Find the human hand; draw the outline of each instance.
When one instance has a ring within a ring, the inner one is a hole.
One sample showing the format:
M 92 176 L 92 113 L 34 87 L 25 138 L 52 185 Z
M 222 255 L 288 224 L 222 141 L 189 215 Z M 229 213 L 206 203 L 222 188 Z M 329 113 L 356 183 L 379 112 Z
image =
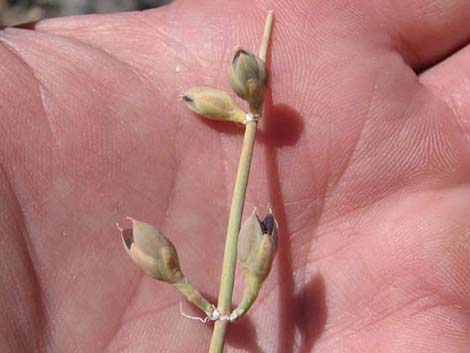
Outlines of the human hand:
M 281 1 L 227 1 L 178 1 L 167 7 L 140 13 L 64 18 L 39 22 L 34 30 L 8 29 L 0 32 L 1 199 L 3 239 L 0 267 L 0 352 L 207 352 L 211 326 L 183 319 L 178 311 L 181 299 L 171 287 L 144 276 L 127 257 L 114 224 L 132 216 L 155 225 L 177 245 L 183 270 L 197 287 L 215 302 L 233 181 L 241 144 L 242 128 L 202 120 L 192 115 L 177 99 L 190 86 L 205 85 L 226 89 L 227 63 L 235 43 L 252 50 L 257 47 L 266 11 L 273 8 L 275 16 L 270 61 L 272 97 L 268 100 L 255 151 L 245 214 L 255 205 L 262 211 L 270 201 L 281 227 L 277 260 L 256 304 L 246 318 L 230 327 L 226 352 L 433 352 L 464 353 L 470 345 L 470 238 L 469 195 L 470 47 L 451 54 L 469 40 L 470 9 L 467 1 Z M 236 299 L 242 289 L 238 281 Z

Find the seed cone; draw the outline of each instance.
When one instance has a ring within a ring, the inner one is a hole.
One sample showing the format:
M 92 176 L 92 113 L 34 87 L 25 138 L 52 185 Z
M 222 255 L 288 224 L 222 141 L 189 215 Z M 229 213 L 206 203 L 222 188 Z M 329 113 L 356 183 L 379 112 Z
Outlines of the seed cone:
M 239 236 L 239 242 L 238 257 L 244 270 L 255 274 L 262 281 L 266 278 L 270 271 L 271 265 L 277 250 L 278 242 L 278 224 L 271 213 L 266 216 L 262 223 L 254 211 L 251 216 L 245 221 L 241 228 Z
M 264 281 L 269 274 L 278 246 L 278 224 L 271 213 L 266 216 L 262 222 L 254 212 L 245 222 L 240 229 L 239 240 L 238 258 L 242 265 L 242 268 L 245 275 L 245 287 L 242 299 L 239 305 L 232 313 L 232 319 L 235 320 L 244 314 L 252 305 L 256 299 Z
M 228 74 L 229 83 L 235 93 L 241 98 L 248 102 L 252 111 L 259 113 L 263 102 L 265 93 L 268 85 L 268 73 L 265 62 L 251 52 L 242 48 L 238 47 L 235 50 L 229 69 L 229 76 Z
M 224 91 L 207 87 L 193 87 L 184 93 L 182 99 L 190 110 L 208 119 L 222 121 L 230 121 L 239 123 L 243 123 L 245 119 L 245 112 L 239 107 L 236 104 L 230 96 Z
M 203 311 L 210 317 L 212 317 L 216 309 L 214 305 L 210 304 L 183 274 L 181 270 L 177 253 L 175 248 L 171 241 L 159 232 L 154 226 L 131 218 L 129 218 L 132 222 L 132 229 L 121 229 L 123 243 L 126 251 L 137 266 L 141 268 L 145 273 L 158 280 L 172 284 L 185 298 Z
M 178 256 L 175 248 L 171 241 L 159 232 L 156 228 L 149 224 L 130 218 L 132 222 L 132 229 L 126 229 L 122 231 L 122 239 L 126 251 L 135 263 L 147 274 L 159 280 L 170 283 L 177 283 L 184 277 L 180 268 Z

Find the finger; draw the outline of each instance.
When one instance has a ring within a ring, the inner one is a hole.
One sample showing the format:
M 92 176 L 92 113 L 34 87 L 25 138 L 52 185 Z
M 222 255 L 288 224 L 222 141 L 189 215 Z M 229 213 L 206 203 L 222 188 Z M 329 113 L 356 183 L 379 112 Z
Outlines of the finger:
M 417 70 L 421 70 L 440 60 L 467 43 L 470 39 L 470 2 L 466 0 L 451 1 L 445 0 L 421 0 L 405 1 L 381 0 L 375 10 L 380 14 L 377 18 L 378 23 L 386 28 L 396 48 L 404 58 L 407 63 Z
M 445 101 L 454 113 L 458 123 L 461 127 L 467 137 L 467 140 L 470 141 L 470 45 L 467 46 L 431 69 L 423 73 L 420 78 L 422 82 L 432 90 Z

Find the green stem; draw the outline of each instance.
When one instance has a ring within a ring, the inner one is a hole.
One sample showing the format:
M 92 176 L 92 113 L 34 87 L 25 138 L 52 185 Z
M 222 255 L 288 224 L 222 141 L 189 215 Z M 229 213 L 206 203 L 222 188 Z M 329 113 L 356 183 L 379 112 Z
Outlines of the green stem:
M 205 299 L 198 290 L 196 290 L 188 280 L 184 276 L 180 281 L 174 284 L 175 288 L 191 303 L 195 305 L 209 316 L 211 317 L 214 312 L 216 308 Z
M 240 228 L 246 192 L 257 128 L 257 121 L 251 121 L 246 124 L 241 154 L 235 184 L 229 218 L 220 285 L 218 305 L 218 309 L 221 315 L 225 316 L 230 314 L 234 284 L 237 255 L 238 235 Z M 224 343 L 228 320 L 220 320 L 215 322 L 209 353 L 222 353 L 224 348 Z M 267 16 L 263 35 L 260 48 L 259 56 L 262 60 L 266 61 L 267 50 L 271 28 L 272 20 L 272 12 L 270 11 Z
M 245 277 L 245 287 L 242 298 L 238 306 L 234 310 L 231 315 L 235 320 L 240 319 L 249 310 L 256 300 L 260 290 L 262 286 L 263 281 L 260 281 L 259 277 L 256 277 L 246 272 Z
M 237 257 L 237 247 L 238 237 L 243 209 L 246 190 L 250 168 L 255 137 L 256 135 L 257 124 L 255 121 L 247 123 L 245 131 L 243 144 L 235 186 L 229 219 L 223 262 L 218 305 L 218 309 L 223 316 L 230 314 L 234 283 L 235 269 Z M 209 353 L 223 353 L 224 339 L 228 321 L 223 320 L 215 321 L 213 334 Z

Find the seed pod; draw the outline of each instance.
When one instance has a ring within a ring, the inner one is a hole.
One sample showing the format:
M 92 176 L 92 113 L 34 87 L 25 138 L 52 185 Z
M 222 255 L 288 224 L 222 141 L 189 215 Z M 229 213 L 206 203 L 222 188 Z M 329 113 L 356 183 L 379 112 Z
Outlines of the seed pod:
M 213 317 L 216 308 L 205 299 L 198 290 L 195 289 L 189 281 L 183 274 L 180 268 L 178 256 L 175 248 L 171 241 L 160 233 L 156 228 L 149 224 L 130 218 L 132 222 L 132 229 L 121 229 L 123 243 L 127 252 L 135 263 L 147 274 L 157 279 L 172 284 L 189 301 L 206 313 L 209 317 Z
M 231 86 L 235 93 L 241 98 L 248 102 L 252 111 L 259 113 L 263 102 L 265 93 L 268 85 L 268 73 L 265 62 L 251 52 L 238 47 L 235 50 L 230 66 L 228 79 Z
M 124 246 L 127 252 L 134 262 L 147 274 L 159 280 L 173 284 L 181 281 L 184 277 L 180 269 L 178 256 L 175 248 L 171 241 L 161 234 L 156 228 L 149 224 L 130 218 L 132 222 L 132 229 L 127 229 L 122 231 L 122 237 Z
M 245 287 L 242 299 L 239 305 L 233 312 L 231 316 L 232 320 L 235 320 L 244 314 L 252 305 L 256 299 L 264 281 L 267 277 L 269 273 L 277 250 L 278 242 L 278 224 L 271 213 L 266 216 L 261 223 L 255 212 L 245 221 L 241 228 L 239 236 L 239 242 L 238 257 L 245 275 Z
M 250 217 L 245 222 L 241 228 L 239 236 L 239 242 L 238 257 L 244 269 L 257 274 L 260 279 L 264 280 L 268 274 L 277 249 L 278 241 L 278 224 L 271 213 L 266 216 L 262 223 L 254 211 Z
M 245 119 L 245 112 L 239 107 L 235 103 L 231 97 L 224 91 L 207 87 L 193 87 L 184 93 L 182 98 L 190 110 L 200 115 L 209 119 L 221 121 L 231 121 L 239 123 L 243 123 Z

